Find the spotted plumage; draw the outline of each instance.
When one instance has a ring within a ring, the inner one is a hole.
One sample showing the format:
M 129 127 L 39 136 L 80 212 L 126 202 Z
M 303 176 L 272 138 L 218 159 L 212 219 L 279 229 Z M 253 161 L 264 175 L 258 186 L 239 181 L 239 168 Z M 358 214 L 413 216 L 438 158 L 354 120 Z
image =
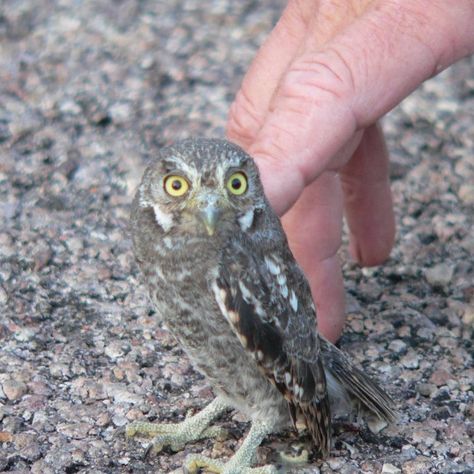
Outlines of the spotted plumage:
M 386 420 L 394 420 L 393 402 L 378 386 L 353 366 L 346 356 L 319 335 L 316 329 L 315 311 L 307 281 L 291 254 L 279 220 L 266 200 L 254 161 L 238 147 L 224 140 L 195 139 L 182 142 L 163 150 L 147 169 L 134 201 L 132 215 L 132 233 L 135 253 L 159 316 L 179 342 L 197 368 L 206 376 L 223 406 L 234 407 L 244 412 L 253 423 L 247 444 L 258 444 L 265 435 L 289 426 L 305 425 L 313 437 L 315 445 L 323 455 L 329 454 L 331 435 L 331 411 L 350 410 L 353 404 Z M 248 466 L 252 456 L 240 451 L 221 471 L 227 473 L 238 473 Z M 333 405 L 345 402 L 347 407 Z

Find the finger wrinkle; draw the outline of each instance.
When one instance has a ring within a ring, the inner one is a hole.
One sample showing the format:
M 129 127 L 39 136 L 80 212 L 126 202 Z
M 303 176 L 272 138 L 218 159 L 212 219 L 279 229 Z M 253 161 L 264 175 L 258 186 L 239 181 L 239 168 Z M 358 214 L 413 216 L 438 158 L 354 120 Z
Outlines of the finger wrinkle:
M 321 90 L 326 93 L 325 100 L 346 100 L 350 95 L 351 91 L 347 86 L 342 73 L 337 71 L 332 65 L 330 59 L 326 53 L 315 53 L 317 54 L 303 56 L 293 63 L 282 84 L 280 93 L 281 95 L 303 99 L 305 103 L 304 111 L 308 109 L 308 101 L 313 102 L 321 99 Z
M 329 44 L 326 49 L 327 53 L 331 54 L 337 58 L 339 62 L 339 67 L 341 68 L 341 72 L 339 72 L 339 76 L 334 70 L 333 73 L 336 77 L 340 77 L 340 79 L 344 84 L 346 90 L 346 94 L 350 97 L 357 91 L 356 86 L 355 79 L 352 66 L 349 61 L 345 57 L 343 53 L 338 50 L 338 48 L 333 46 Z

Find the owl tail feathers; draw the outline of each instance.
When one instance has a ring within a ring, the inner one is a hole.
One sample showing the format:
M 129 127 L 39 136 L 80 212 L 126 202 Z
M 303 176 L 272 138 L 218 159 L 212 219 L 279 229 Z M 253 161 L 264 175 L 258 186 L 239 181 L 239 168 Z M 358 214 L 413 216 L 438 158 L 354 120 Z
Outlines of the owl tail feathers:
M 368 412 L 387 422 L 394 422 L 397 418 L 397 414 L 394 401 L 391 398 L 381 387 L 351 363 L 345 354 L 324 338 L 320 337 L 321 357 L 323 361 L 328 388 L 332 411 L 336 414 L 342 412 L 352 411 L 355 405 L 362 409 L 362 411 Z

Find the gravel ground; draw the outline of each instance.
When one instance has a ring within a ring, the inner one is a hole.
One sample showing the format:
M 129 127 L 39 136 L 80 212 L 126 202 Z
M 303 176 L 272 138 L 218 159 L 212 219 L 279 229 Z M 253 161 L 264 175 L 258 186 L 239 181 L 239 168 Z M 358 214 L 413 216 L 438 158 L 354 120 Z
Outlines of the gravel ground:
M 145 1 L 2 0 L 0 12 L 0 473 L 146 473 L 178 471 L 185 454 L 166 451 L 159 456 L 144 458 L 146 441 L 124 439 L 124 425 L 135 419 L 179 420 L 205 405 L 213 396 L 202 377 L 195 373 L 175 342 L 157 323 L 140 282 L 126 230 L 130 200 L 147 161 L 162 144 L 195 135 L 223 137 L 227 109 L 250 60 L 280 14 L 282 0 L 230 0 Z M 393 160 L 392 174 L 399 232 L 395 249 L 387 264 L 373 269 L 359 269 L 342 254 L 348 298 L 349 323 L 340 344 L 398 400 L 400 422 L 375 435 L 364 426 L 336 431 L 333 457 L 298 471 L 312 473 L 469 473 L 474 471 L 474 422 L 472 334 L 474 324 L 473 233 L 474 184 L 474 62 L 467 59 L 426 84 L 389 115 L 384 123 Z M 249 425 L 233 412 L 219 422 L 231 432 L 225 442 L 202 441 L 185 449 L 215 456 L 230 456 Z M 292 439 L 289 434 L 270 438 L 259 450 L 259 462 L 265 462 Z

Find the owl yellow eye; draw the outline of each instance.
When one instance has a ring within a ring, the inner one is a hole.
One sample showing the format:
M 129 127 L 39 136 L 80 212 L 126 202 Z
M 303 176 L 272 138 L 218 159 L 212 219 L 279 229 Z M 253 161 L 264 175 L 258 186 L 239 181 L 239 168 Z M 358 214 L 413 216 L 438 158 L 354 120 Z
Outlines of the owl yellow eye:
M 164 189 L 170 196 L 177 197 L 183 196 L 189 189 L 189 184 L 187 180 L 181 176 L 177 175 L 170 175 L 164 178 Z
M 248 187 L 248 183 L 246 175 L 242 172 L 234 172 L 229 178 L 227 182 L 227 188 L 232 194 L 237 195 L 241 195 L 245 193 Z

